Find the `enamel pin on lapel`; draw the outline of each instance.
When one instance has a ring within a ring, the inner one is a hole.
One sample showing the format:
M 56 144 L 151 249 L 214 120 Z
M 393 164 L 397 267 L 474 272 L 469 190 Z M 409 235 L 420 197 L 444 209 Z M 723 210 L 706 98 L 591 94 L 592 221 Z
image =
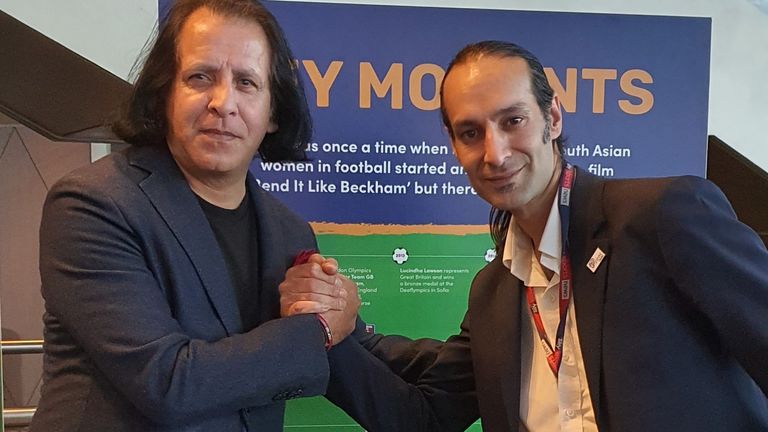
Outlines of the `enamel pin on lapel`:
M 598 246 L 592 256 L 589 260 L 586 266 L 592 273 L 596 273 L 597 269 L 602 262 L 606 255 Z

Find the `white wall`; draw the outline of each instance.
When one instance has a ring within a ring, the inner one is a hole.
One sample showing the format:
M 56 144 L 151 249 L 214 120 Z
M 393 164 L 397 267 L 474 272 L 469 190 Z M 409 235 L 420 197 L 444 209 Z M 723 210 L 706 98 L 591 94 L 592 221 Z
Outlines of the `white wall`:
M 709 119 L 709 133 L 716 135 L 768 172 L 768 144 L 763 134 L 763 127 L 768 121 L 768 10 L 765 0 L 646 0 L 642 1 L 620 0 L 411 0 L 389 1 L 363 0 L 314 0 L 315 2 L 365 4 L 531 10 L 692 16 L 713 17 L 713 27 Z M 157 17 L 156 0 L 83 0 L 79 1 L 27 0 L 3 0 L 0 8 L 123 78 L 127 77 L 136 56 L 145 42 Z

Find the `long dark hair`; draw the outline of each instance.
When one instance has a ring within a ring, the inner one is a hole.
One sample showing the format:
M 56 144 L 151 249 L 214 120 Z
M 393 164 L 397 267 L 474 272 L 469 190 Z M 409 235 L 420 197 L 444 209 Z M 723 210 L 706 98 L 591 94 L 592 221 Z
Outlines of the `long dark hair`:
M 164 145 L 168 131 L 168 122 L 166 116 L 166 106 L 172 83 L 178 68 L 177 46 L 178 38 L 184 23 L 193 12 L 203 7 L 220 16 L 250 20 L 258 24 L 265 32 L 270 48 L 271 54 L 269 82 L 271 95 L 272 119 L 278 126 L 278 130 L 265 136 L 259 148 L 260 157 L 268 161 L 301 160 L 306 159 L 304 147 L 311 137 L 312 124 L 302 82 L 293 65 L 293 55 L 282 30 L 272 14 L 258 0 L 177 0 L 170 9 L 164 24 L 160 25 L 157 35 L 148 51 L 121 119 L 113 125 L 114 132 L 123 140 L 134 145 Z

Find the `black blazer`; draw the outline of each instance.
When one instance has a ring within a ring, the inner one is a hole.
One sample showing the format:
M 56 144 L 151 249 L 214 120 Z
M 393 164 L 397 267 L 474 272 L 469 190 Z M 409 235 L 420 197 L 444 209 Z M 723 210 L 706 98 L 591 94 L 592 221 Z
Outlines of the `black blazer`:
M 51 189 L 44 207 L 40 240 L 42 292 L 45 299 L 45 378 L 40 404 L 31 426 L 32 432 L 71 431 L 241 431 L 282 431 L 285 398 L 323 394 L 329 373 L 321 330 L 312 315 L 280 319 L 277 287 L 298 251 L 316 246 L 309 226 L 248 178 L 259 230 L 259 280 L 260 326 L 244 330 L 227 269 L 214 235 L 196 199 L 166 148 L 140 147 L 109 156 L 66 176 Z
M 573 273 L 573 291 L 581 348 L 597 422 L 601 431 L 636 432 L 659 431 L 767 431 L 768 423 L 768 251 L 754 232 L 738 221 L 726 199 L 714 185 L 697 177 L 633 180 L 603 180 L 579 169 L 573 191 L 569 238 Z M 371 360 L 368 369 L 379 371 L 375 377 L 357 376 L 359 382 L 370 382 L 389 401 L 374 397 L 368 402 L 349 400 L 354 415 L 365 422 L 380 417 L 399 419 L 370 430 L 461 431 L 479 416 L 486 431 L 505 432 L 524 430 L 519 420 L 521 284 L 502 263 L 500 256 L 479 272 L 472 284 L 468 309 L 459 334 L 442 344 L 427 344 L 423 350 L 400 338 L 358 335 L 360 343 L 385 362 Z M 585 266 L 598 246 L 607 255 L 594 274 Z M 395 379 L 383 364 L 391 364 L 411 385 Z M 343 398 L 343 388 L 332 382 L 328 393 Z M 417 359 L 415 367 L 408 359 Z

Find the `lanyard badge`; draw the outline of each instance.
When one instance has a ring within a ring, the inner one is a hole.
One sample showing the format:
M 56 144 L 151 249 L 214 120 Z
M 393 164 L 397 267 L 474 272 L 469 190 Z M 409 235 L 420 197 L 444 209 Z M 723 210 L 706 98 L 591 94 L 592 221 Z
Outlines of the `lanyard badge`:
M 576 173 L 574 167 L 569 162 L 564 162 L 558 190 L 558 207 L 561 224 L 562 244 L 560 269 L 559 294 L 559 315 L 560 319 L 557 329 L 554 347 L 546 333 L 535 297 L 534 291 L 530 286 L 526 286 L 526 298 L 542 346 L 545 352 L 549 366 L 557 379 L 561 363 L 565 326 L 572 288 L 571 284 L 572 280 L 571 267 L 568 251 L 568 233 L 570 210 L 570 195 Z

